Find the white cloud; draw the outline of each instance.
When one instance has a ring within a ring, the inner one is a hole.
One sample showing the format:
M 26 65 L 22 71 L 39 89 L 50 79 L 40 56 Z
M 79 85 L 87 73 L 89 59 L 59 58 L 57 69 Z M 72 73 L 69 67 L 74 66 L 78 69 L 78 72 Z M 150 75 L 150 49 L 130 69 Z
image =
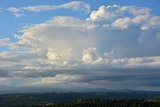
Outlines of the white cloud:
M 46 5 L 30 6 L 22 7 L 18 8 L 14 7 L 7 8 L 8 11 L 12 12 L 15 16 L 16 17 L 18 17 L 22 16 L 25 11 L 35 12 L 48 11 L 62 9 L 70 9 L 78 11 L 84 11 L 88 13 L 89 11 L 90 13 L 90 5 L 82 1 L 73 1 L 65 4 L 57 5 Z
M 23 34 L 19 38 L 17 44 L 12 44 L 13 48 L 20 47 L 27 47 L 31 53 L 37 54 L 47 61 L 46 63 L 56 66 L 55 68 L 70 68 L 79 66 L 83 66 L 86 64 L 96 64 L 109 65 L 126 66 L 130 57 L 148 57 L 157 56 L 159 52 L 158 50 L 159 46 L 158 45 L 159 41 L 158 37 L 159 31 L 155 26 L 159 26 L 154 24 L 150 25 L 155 27 L 155 31 L 145 31 L 141 29 L 148 20 L 153 20 L 155 17 L 157 21 L 158 20 L 157 16 L 151 15 L 149 9 L 143 8 L 129 7 L 123 7 L 115 5 L 113 6 L 101 6 L 98 10 L 91 13 L 91 17 L 86 20 L 82 20 L 77 18 L 71 17 L 55 17 L 50 20 L 40 24 L 33 25 L 23 28 L 21 32 Z M 128 16 L 127 18 L 123 12 L 127 12 L 135 16 Z M 133 9 L 139 11 L 138 13 L 134 13 Z M 147 11 L 144 16 L 141 11 Z M 106 15 L 109 13 L 113 14 L 113 18 L 111 15 Z M 110 58 L 105 56 L 111 54 Z M 103 26 L 108 25 L 107 28 Z M 154 41 L 147 42 L 151 40 Z M 149 34 L 146 32 L 150 32 Z M 147 50 L 150 49 L 150 51 Z
M 126 18 L 120 18 L 116 20 L 113 24 L 114 27 L 117 27 L 123 29 L 129 28 L 128 27 L 131 23 L 132 25 L 130 18 L 128 17 L 124 17 Z
M 96 41 L 94 31 L 93 32 L 94 27 L 90 27 L 95 25 L 93 23 L 92 26 L 90 22 L 86 22 L 76 18 L 70 17 L 55 17 L 55 18 L 51 20 L 41 24 L 37 25 L 31 26 L 22 30 L 23 34 L 20 38 L 21 38 L 18 43 L 17 45 L 23 45 L 21 46 L 27 45 L 32 47 L 34 52 L 37 48 L 40 49 L 46 55 L 49 60 L 49 62 L 52 62 L 53 64 L 62 62 L 70 60 L 80 60 L 81 58 L 81 53 L 84 48 L 86 48 L 94 46 Z M 66 33 L 67 31 L 67 35 Z
M 127 11 L 128 12 L 136 16 L 139 15 L 146 15 L 150 14 L 150 11 L 152 11 L 148 8 L 143 7 L 129 6 L 122 6 L 121 8 L 120 6 L 120 11 L 125 12 Z
M 0 46 L 8 46 L 10 42 L 11 42 L 9 38 L 3 38 L 1 39 L 0 40 Z
M 82 85 L 86 84 L 93 87 L 100 86 L 104 87 L 107 85 L 112 88 L 120 87 L 124 88 L 121 86 L 128 83 L 128 87 L 133 88 L 130 84 L 134 83 L 134 86 L 138 86 L 150 77 L 151 80 L 156 77 L 155 73 L 160 69 L 160 50 L 159 45 L 160 43 L 159 16 L 155 16 L 151 14 L 149 9 L 130 6 L 101 6 L 98 10 L 94 10 L 91 14 L 89 18 L 85 19 L 86 20 L 73 17 L 63 17 L 57 16 L 43 23 L 32 25 L 22 28 L 20 35 L 16 35 L 17 39 L 17 43 L 11 43 L 9 39 L 0 39 L 1 47 L 5 44 L 9 44 L 10 50 L 0 52 L 0 76 L 7 78 L 12 76 L 12 79 L 7 79 L 8 83 L 14 84 L 22 78 L 23 78 L 22 82 L 16 84 L 23 85 L 29 84 L 35 85 L 56 84 L 71 85 L 75 84 Z M 26 7 L 27 11 L 41 11 L 47 7 L 29 8 Z M 62 5 L 62 7 L 69 8 L 74 5 L 78 5 L 76 1 L 69 4 Z M 139 78 L 140 84 L 136 84 L 134 80 L 135 78 Z M 2 78 L 2 84 L 6 83 L 4 78 Z M 74 6 L 73 10 L 79 9 L 79 7 Z M 18 11 L 13 8 L 15 13 Z M 152 75 L 148 74 L 150 70 Z M 147 25 L 147 29 L 143 29 L 146 27 Z
M 110 13 L 110 9 L 117 8 L 119 7 L 115 6 L 111 7 L 113 6 L 104 7 L 106 6 L 102 6 L 100 7 L 99 8 L 97 11 L 92 11 L 92 13 L 90 15 L 91 20 L 95 21 L 98 20 L 110 20 L 119 16 L 119 14 L 115 14 L 111 12 Z
M 82 52 L 82 61 L 84 61 L 84 63 L 90 63 L 94 62 L 99 59 L 98 56 L 98 54 L 96 52 L 96 48 L 95 47 L 93 48 L 91 47 L 87 49 Z
M 97 21 L 102 23 L 101 24 L 107 25 L 112 23 L 112 26 L 117 27 L 115 28 L 125 29 L 132 25 L 140 25 L 142 30 L 143 30 L 155 27 L 155 26 L 159 26 L 159 16 L 152 16 L 151 14 L 151 10 L 147 8 L 143 7 L 129 6 L 124 6 L 111 5 L 107 6 L 102 6 L 97 10 L 92 11 L 91 15 L 90 13 L 90 18 L 86 19 L 89 20 L 91 20 L 95 22 Z M 106 23 L 108 24 L 103 24 Z
M 70 8 L 74 10 L 80 10 L 88 12 L 90 12 L 90 5 L 85 3 L 86 2 L 78 1 L 72 1 L 72 2 L 60 5 L 61 8 L 66 8 L 66 9 Z
M 64 46 L 65 47 L 61 47 L 60 46 L 61 50 L 55 49 L 53 49 L 49 47 L 48 50 L 47 55 L 49 62 L 55 64 L 59 62 L 64 63 L 66 62 L 61 62 L 67 60 L 71 58 L 71 53 L 72 49 Z
M 15 13 L 22 11 L 21 10 L 15 7 L 11 7 L 7 9 L 9 11 Z
M 156 67 L 157 68 L 160 64 L 160 56 L 154 56 L 150 57 L 144 57 L 130 58 L 123 58 L 109 59 L 107 60 L 110 60 L 108 64 L 110 64 L 114 66 L 118 66 L 131 67 Z
M 138 16 L 131 18 L 128 17 L 120 18 L 116 20 L 114 20 L 116 21 L 112 23 L 113 26 L 118 28 L 125 29 L 129 27 L 130 25 L 141 24 L 146 23 L 148 21 L 149 17 L 148 15 L 144 16 L 146 15 L 138 15 Z M 143 24 L 142 26 L 144 26 Z
M 54 77 L 45 77 L 41 78 L 41 81 L 39 81 L 43 84 L 50 84 L 63 83 L 67 83 L 72 81 L 73 82 L 77 82 L 75 81 L 80 80 L 80 76 L 72 75 L 62 74 L 58 74 Z

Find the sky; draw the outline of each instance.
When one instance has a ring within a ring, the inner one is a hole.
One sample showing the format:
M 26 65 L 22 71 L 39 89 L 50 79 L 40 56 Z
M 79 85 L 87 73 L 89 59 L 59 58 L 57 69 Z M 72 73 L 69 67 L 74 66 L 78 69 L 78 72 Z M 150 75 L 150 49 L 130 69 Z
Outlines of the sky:
M 83 90 L 101 89 L 118 90 L 128 89 L 135 90 L 141 90 L 160 91 L 160 10 L 160 0 L 146 1 L 148 0 L 74 0 L 76 1 L 68 0 L 44 0 L 46 1 L 38 0 L 0 0 L 0 86 L 0 90 L 6 87 L 29 87 L 32 91 L 32 87 L 44 88 L 45 87 L 56 88 L 66 90 L 70 90 L 74 89 Z

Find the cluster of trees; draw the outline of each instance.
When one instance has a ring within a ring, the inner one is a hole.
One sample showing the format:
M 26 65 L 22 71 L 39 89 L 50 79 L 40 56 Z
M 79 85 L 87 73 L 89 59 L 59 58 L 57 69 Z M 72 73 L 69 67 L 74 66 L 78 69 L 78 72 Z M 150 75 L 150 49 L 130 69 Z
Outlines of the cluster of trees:
M 92 92 L 94 93 L 36 93 L 16 94 L 8 94 L 0 95 L 0 107 L 160 107 L 160 93 L 158 92 L 153 92 L 149 93 L 145 92 L 110 92 L 98 93 Z
M 65 102 L 61 102 L 49 103 L 37 106 L 38 107 L 160 107 L 160 100 L 109 100 L 91 99 L 89 100 L 81 100 L 73 101 Z
M 6 102 L 0 104 L 1 107 L 160 107 L 160 100 L 112 100 L 96 99 L 88 99 L 84 100 L 78 100 L 58 102 L 47 102 L 35 103 L 31 102 L 33 103 L 28 103 L 28 104 L 24 102 L 17 102 L 10 104 L 4 103 Z
M 78 100 L 72 101 L 56 102 L 50 102 L 42 104 L 23 104 L 23 102 L 18 104 L 6 105 L 4 103 L 3 107 L 160 107 L 160 100 L 110 100 L 94 99 L 90 99 L 86 100 Z

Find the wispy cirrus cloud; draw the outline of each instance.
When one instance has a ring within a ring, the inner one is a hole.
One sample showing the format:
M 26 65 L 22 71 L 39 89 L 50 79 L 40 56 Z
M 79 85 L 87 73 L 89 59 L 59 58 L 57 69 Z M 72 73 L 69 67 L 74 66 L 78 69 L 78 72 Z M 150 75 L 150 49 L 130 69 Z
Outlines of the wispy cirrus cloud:
M 35 12 L 48 11 L 56 10 L 61 9 L 71 9 L 77 11 L 81 11 L 90 12 L 90 5 L 82 1 L 73 1 L 65 4 L 57 5 L 58 6 L 54 5 L 43 5 L 33 6 L 19 7 L 21 8 L 13 7 L 7 8 L 8 11 L 12 12 L 15 16 L 16 17 L 21 17 L 25 11 Z

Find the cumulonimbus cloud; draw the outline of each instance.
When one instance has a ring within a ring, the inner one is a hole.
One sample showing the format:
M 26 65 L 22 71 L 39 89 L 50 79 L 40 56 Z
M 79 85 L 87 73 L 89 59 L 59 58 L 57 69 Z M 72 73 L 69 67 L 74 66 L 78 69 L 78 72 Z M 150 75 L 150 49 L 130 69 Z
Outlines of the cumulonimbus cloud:
M 12 81 L 12 84 L 16 84 L 16 81 L 24 77 L 26 78 L 18 85 L 32 84 L 33 85 L 44 85 L 44 83 L 56 85 L 59 83 L 64 85 L 66 84 L 75 86 L 82 85 L 88 85 L 92 87 L 102 87 L 107 86 L 114 89 L 119 88 L 125 84 L 127 84 L 128 88 L 134 88 L 138 87 L 140 89 L 146 87 L 150 87 L 152 82 L 159 82 L 160 80 L 156 78 L 155 74 L 159 74 L 158 72 L 160 64 L 160 50 L 159 46 L 160 42 L 160 32 L 159 28 L 160 24 L 160 17 L 152 15 L 150 9 L 146 8 L 131 6 L 120 6 L 115 5 L 111 6 L 102 6 L 98 9 L 91 12 L 90 16 L 85 20 L 73 17 L 57 16 L 45 22 L 25 27 L 21 30 L 21 34 L 19 35 L 16 43 L 10 44 L 10 50 L 0 53 L 0 68 L 6 70 L 5 80 L 3 76 L 3 82 L 0 84 L 10 83 L 7 81 Z M 137 84 L 135 78 L 139 79 Z M 144 81 L 150 80 L 148 84 Z M 160 87 L 155 85 L 152 87 Z M 28 81 L 27 84 L 23 81 Z

